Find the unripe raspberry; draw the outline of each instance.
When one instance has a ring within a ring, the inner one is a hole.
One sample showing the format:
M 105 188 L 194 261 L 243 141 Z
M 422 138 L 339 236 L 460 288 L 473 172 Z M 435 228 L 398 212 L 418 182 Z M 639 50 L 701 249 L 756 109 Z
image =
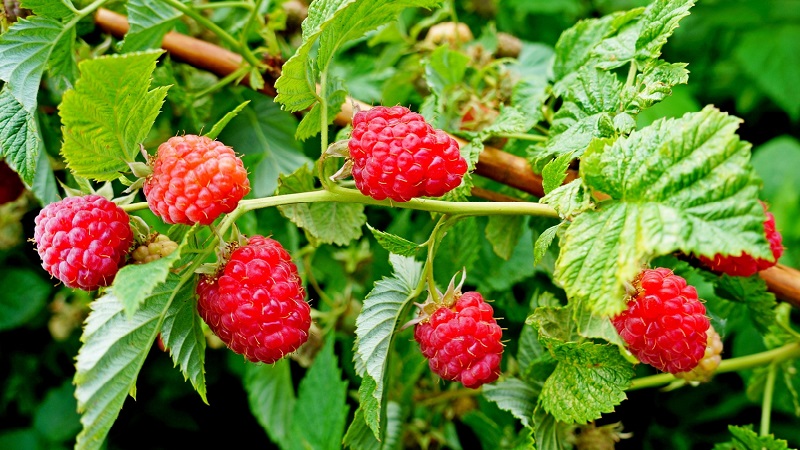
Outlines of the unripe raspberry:
M 197 288 L 199 314 L 217 336 L 234 352 L 243 355 L 252 362 L 273 363 L 296 350 L 308 340 L 311 323 L 310 308 L 305 299 L 305 292 L 297 272 L 297 268 L 287 251 L 275 240 L 261 236 L 252 236 L 246 244 L 233 250 L 229 258 L 214 276 L 201 276 Z
M 156 233 L 149 240 L 149 241 L 137 247 L 131 254 L 131 258 L 134 264 L 145 264 L 167 256 L 177 249 L 178 244 L 171 240 L 167 235 Z
M 636 291 L 628 300 L 627 309 L 611 320 L 613 324 L 633 355 L 640 361 L 665 372 L 676 373 L 692 370 L 704 356 L 707 340 L 707 331 L 710 326 L 705 307 L 699 299 L 695 288 L 687 284 L 685 279 L 664 268 L 643 270 L 632 283 Z
M 233 149 L 220 142 L 204 136 L 186 135 L 173 137 L 159 146 L 156 156 L 151 160 L 152 172 L 146 179 L 143 186 L 143 191 L 151 210 L 167 223 L 192 225 L 196 223 L 209 225 L 221 215 L 233 211 L 241 200 L 250 190 L 250 184 L 242 160 L 234 153 Z
M 708 332 L 707 346 L 703 357 L 695 368 L 687 372 L 680 372 L 675 374 L 676 377 L 692 382 L 706 382 L 711 380 L 722 360 L 721 354 L 723 350 L 723 344 L 720 335 L 715 331 L 713 327 L 709 327 Z
M 699 258 L 708 268 L 714 271 L 724 273 L 733 276 L 741 276 L 746 277 L 776 265 L 783 252 L 782 239 L 782 235 L 777 230 L 774 215 L 768 211 L 766 203 L 761 202 L 763 208 L 766 215 L 764 223 L 764 230 L 766 238 L 770 245 L 773 257 L 773 260 L 761 259 L 757 259 L 746 253 L 737 256 L 717 254 L 712 259 L 701 255 Z
M 91 291 L 111 284 L 116 274 L 125 261 L 129 250 L 133 242 L 133 236 L 127 213 L 114 203 L 98 195 L 89 195 L 80 197 L 69 197 L 45 206 L 35 218 L 34 240 L 44 268 L 52 275 L 69 287 Z
M 422 354 L 428 359 L 430 369 L 443 379 L 450 381 L 458 381 L 468 388 L 477 388 L 486 383 L 496 381 L 501 373 L 500 364 L 504 348 L 501 342 L 502 331 L 493 315 L 493 309 L 478 292 L 468 292 L 456 295 L 457 299 L 451 307 L 441 305 L 415 326 L 415 340 L 419 343 Z M 421 314 L 426 314 L 424 307 Z
M 353 129 L 349 143 L 350 157 L 353 163 L 352 174 L 359 192 L 378 200 L 391 199 L 400 203 L 418 197 L 439 197 L 459 186 L 468 167 L 465 159 L 461 157 L 458 143 L 443 131 L 433 128 L 421 115 L 401 106 L 389 107 L 378 106 L 366 111 L 358 111 L 353 117 Z

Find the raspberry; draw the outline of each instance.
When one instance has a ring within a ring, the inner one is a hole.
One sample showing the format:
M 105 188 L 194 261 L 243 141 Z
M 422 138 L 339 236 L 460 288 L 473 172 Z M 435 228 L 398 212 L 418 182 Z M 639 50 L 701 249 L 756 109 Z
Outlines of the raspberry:
M 310 310 L 296 267 L 287 251 L 275 240 L 256 235 L 250 238 L 246 245 L 236 248 L 215 276 L 202 275 L 197 288 L 199 313 L 208 326 L 231 350 L 253 362 L 273 363 L 296 350 L 308 340 L 311 323 Z
M 500 374 L 500 363 L 504 348 L 501 342 L 502 332 L 493 315 L 493 309 L 478 292 L 467 292 L 460 295 L 452 307 L 441 305 L 427 318 L 416 324 L 414 335 L 424 356 L 429 360 L 430 369 L 444 379 L 450 381 L 460 381 L 465 387 L 475 389 L 486 383 L 496 381 Z
M 111 284 L 116 274 L 125 261 L 128 252 L 133 242 L 133 234 L 131 230 L 127 213 L 115 204 L 101 196 L 92 194 L 80 197 L 69 197 L 57 202 L 50 203 L 41 210 L 35 219 L 34 239 L 43 268 L 70 288 L 78 288 L 89 291 Z
M 149 240 L 136 248 L 131 254 L 131 258 L 134 264 L 145 264 L 167 256 L 177 249 L 178 245 L 167 236 L 156 232 Z
M 459 186 L 467 169 L 467 161 L 460 155 L 458 143 L 443 131 L 433 128 L 421 115 L 401 106 L 389 107 L 378 106 L 367 111 L 359 111 L 353 117 L 353 130 L 348 145 L 353 166 L 352 174 L 359 191 L 377 200 L 389 199 L 399 202 L 404 202 L 416 197 L 439 197 Z
M 20 197 L 26 188 L 16 172 L 8 166 L 5 160 L 0 160 L 0 205 L 15 201 Z
M 769 243 L 773 256 L 773 260 L 761 259 L 757 259 L 746 253 L 737 256 L 717 254 L 712 258 L 701 256 L 699 258 L 703 264 L 713 271 L 720 272 L 733 276 L 742 276 L 746 277 L 776 265 L 783 252 L 782 239 L 782 235 L 777 230 L 774 216 L 771 212 L 767 211 L 767 205 L 762 201 L 761 203 L 766 215 L 764 226 L 765 235 Z
M 710 381 L 714 374 L 722 359 L 721 354 L 723 350 L 723 344 L 720 335 L 710 326 L 708 332 L 707 346 L 703 357 L 695 368 L 687 372 L 680 372 L 675 374 L 676 377 L 692 382 L 705 382 Z
M 676 373 L 692 370 L 703 357 L 707 342 L 707 331 L 710 326 L 705 307 L 699 299 L 695 288 L 687 284 L 685 279 L 664 268 L 643 270 L 634 281 L 636 292 L 628 301 L 626 310 L 611 320 L 613 324 L 633 355 L 640 361 L 665 372 Z
M 145 179 L 143 190 L 150 209 L 167 223 L 192 225 L 196 223 L 209 225 L 222 214 L 232 212 L 241 200 L 250 190 L 250 184 L 242 161 L 230 147 L 204 136 L 187 135 L 173 137 L 158 147 L 157 154 L 151 161 L 153 172 Z

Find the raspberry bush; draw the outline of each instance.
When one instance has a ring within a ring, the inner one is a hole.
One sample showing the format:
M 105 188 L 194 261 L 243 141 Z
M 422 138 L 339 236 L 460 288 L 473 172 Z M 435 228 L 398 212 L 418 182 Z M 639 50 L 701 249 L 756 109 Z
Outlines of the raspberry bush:
M 387 0 L 236 2 L 8 0 L 0 17 L 0 265 L 3 406 L 0 448 L 184 448 L 247 442 L 267 449 L 533 449 L 644 448 L 785 449 L 800 446 L 798 381 L 800 282 L 793 215 L 800 214 L 792 161 L 800 163 L 800 145 L 790 135 L 765 141 L 762 128 L 798 120 L 794 66 L 771 78 L 760 71 L 777 70 L 763 55 L 793 58 L 797 24 L 748 29 L 732 54 L 705 41 L 682 54 L 692 36 L 715 37 L 729 6 L 681 0 L 642 2 L 572 2 Z M 680 62 L 706 48 L 717 49 L 718 61 Z

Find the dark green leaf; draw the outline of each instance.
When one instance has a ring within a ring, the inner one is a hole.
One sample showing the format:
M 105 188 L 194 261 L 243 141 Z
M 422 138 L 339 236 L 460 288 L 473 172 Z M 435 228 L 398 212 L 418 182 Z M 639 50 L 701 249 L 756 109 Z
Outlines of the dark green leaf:
M 289 364 L 289 359 L 284 358 L 273 364 L 247 364 L 243 382 L 248 395 L 248 401 L 253 414 L 273 442 L 284 448 L 288 448 L 287 440 L 290 440 L 290 426 L 295 403 L 295 396 Z

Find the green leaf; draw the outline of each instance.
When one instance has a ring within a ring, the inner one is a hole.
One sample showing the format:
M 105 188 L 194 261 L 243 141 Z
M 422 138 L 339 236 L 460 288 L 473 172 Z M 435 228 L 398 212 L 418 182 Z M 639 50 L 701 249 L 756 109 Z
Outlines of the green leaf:
M 715 293 L 722 298 L 745 306 L 747 310 L 747 315 L 758 331 L 763 334 L 767 332 L 770 326 L 775 325 L 775 309 L 777 302 L 774 294 L 768 291 L 768 287 L 763 279 L 757 276 L 749 277 L 736 277 L 723 274 L 715 286 Z
M 123 52 L 129 52 L 160 48 L 163 38 L 173 27 L 177 19 L 183 16 L 180 12 L 165 2 L 154 0 L 128 0 L 126 4 L 128 20 L 130 27 L 124 38 L 121 46 Z
M 367 222 L 363 204 L 349 203 L 318 203 L 286 205 L 278 207 L 282 214 L 305 232 L 312 245 L 327 244 L 346 245 L 362 236 L 362 226 Z M 314 178 L 308 166 L 304 165 L 292 174 L 288 176 L 281 176 L 279 180 L 278 194 L 287 194 L 314 191 Z
M 50 442 L 65 442 L 71 440 L 81 430 L 80 417 L 76 411 L 77 404 L 73 394 L 74 388 L 69 380 L 65 380 L 59 387 L 49 389 L 45 397 L 36 410 L 33 420 L 33 426 L 40 436 L 46 436 Z
M 412 258 L 390 254 L 389 258 L 394 270 L 393 276 L 376 282 L 372 291 L 365 298 L 362 310 L 356 321 L 356 339 L 354 347 L 356 373 L 363 378 L 368 377 L 374 384 L 374 389 L 370 389 L 371 397 L 376 403 L 376 407 L 364 411 L 365 420 L 372 430 L 376 438 L 381 439 L 383 425 L 381 419 L 385 415 L 382 411 L 386 408 L 385 395 L 385 383 L 388 376 L 389 353 L 396 330 L 416 294 L 415 293 L 421 277 L 422 265 Z M 365 398 L 361 396 L 362 406 L 365 402 Z
M 278 185 L 279 175 L 290 174 L 305 164 L 311 163 L 310 159 L 304 155 L 302 146 L 294 137 L 298 121 L 293 115 L 280 110 L 279 105 L 269 98 L 260 93 L 245 89 L 241 95 L 236 95 L 230 109 L 235 105 L 247 101 L 251 102 L 220 132 L 219 139 L 239 152 L 249 157 L 259 158 L 257 164 L 249 165 L 252 194 L 257 197 L 265 197 L 273 194 Z
M 535 432 L 534 435 L 536 443 L 540 449 L 557 450 L 568 450 L 574 447 L 569 443 L 570 431 L 572 426 L 556 420 L 554 416 L 546 411 L 540 404 L 535 410 L 534 415 Z
M 42 76 L 54 49 L 64 36 L 72 32 L 74 37 L 74 29 L 67 27 L 58 20 L 45 17 L 35 16 L 29 19 L 21 19 L 14 23 L 4 34 L 0 35 L 0 51 L 4 55 L 0 60 L 0 79 L 8 83 L 8 89 L 27 112 L 32 113 L 37 105 L 37 99 Z
M 414 256 L 421 247 L 417 244 L 395 235 L 375 229 L 367 223 L 366 226 L 372 233 L 379 244 L 385 249 L 391 253 L 403 256 L 410 257 Z
M 728 428 L 733 436 L 733 440 L 727 443 L 716 444 L 712 450 L 789 450 L 787 441 L 780 439 L 776 439 L 772 434 L 765 436 L 760 436 L 752 430 L 752 425 L 740 426 L 729 425 Z
M 614 200 L 601 203 L 595 210 L 583 212 L 574 219 L 560 241 L 561 249 L 554 276 L 573 301 L 587 301 L 591 310 L 598 315 L 613 315 L 624 309 L 624 283 L 632 279 L 650 259 L 679 250 L 687 254 L 711 256 L 717 253 L 730 254 L 745 251 L 757 257 L 768 258 L 771 253 L 763 233 L 764 212 L 758 200 L 759 182 L 749 163 L 750 147 L 735 134 L 739 119 L 720 112 L 712 107 L 706 107 L 702 112 L 685 114 L 682 118 L 661 120 L 602 149 L 592 147 L 584 156 L 581 163 L 581 175 L 586 185 L 610 196 Z
M 634 373 L 631 366 L 620 353 L 617 346 L 593 344 L 589 342 L 581 343 L 569 342 L 553 345 L 550 351 L 559 364 L 543 386 L 539 401 L 543 408 L 554 416 L 556 420 L 568 423 L 585 423 L 600 418 L 603 413 L 614 412 L 614 407 L 627 398 L 625 392 Z
M 211 139 L 216 139 L 218 136 L 233 118 L 235 118 L 250 102 L 249 100 L 245 100 L 245 101 L 241 103 L 234 109 L 225 114 L 222 118 L 215 123 L 209 132 L 203 135 Z
M 195 233 L 191 232 L 185 234 L 178 248 L 169 255 L 146 264 L 130 264 L 121 268 L 115 277 L 112 285 L 115 295 L 123 304 L 126 312 L 129 316 L 136 312 L 145 299 L 149 297 L 157 287 L 161 286 L 166 280 L 176 262 L 181 259 L 181 254 L 187 246 L 187 241 Z
M 612 323 L 607 316 L 598 315 L 593 313 L 589 310 L 581 307 L 583 305 L 577 305 L 574 310 L 574 321 L 576 322 L 579 335 L 586 338 L 598 338 L 603 339 L 613 344 L 624 347 L 624 343 Z
M 246 364 L 243 382 L 247 392 L 250 409 L 256 419 L 265 430 L 271 440 L 282 448 L 288 448 L 287 440 L 290 440 L 290 425 L 295 403 L 294 387 L 288 359 L 284 358 L 273 364 Z
M 81 76 L 74 89 L 65 93 L 59 111 L 63 125 L 64 143 L 61 150 L 68 166 L 76 175 L 101 181 L 116 180 L 122 173 L 130 171 L 127 163 L 135 161 L 140 152 L 139 144 L 145 140 L 166 97 L 167 87 L 150 89 L 151 77 L 158 58 L 164 51 L 159 50 L 139 53 L 105 56 L 83 61 L 80 65 Z
M 559 224 L 548 228 L 539 235 L 534 245 L 534 254 L 533 265 L 536 266 L 541 262 L 556 235 L 557 229 L 563 225 Z
M 0 332 L 21 326 L 33 318 L 44 309 L 51 292 L 50 284 L 38 276 L 32 270 L 7 267 L 0 272 Z
M 322 109 L 320 103 L 316 103 L 304 116 L 297 128 L 295 135 L 296 139 L 302 141 L 306 140 L 320 133 L 322 124 Z M 327 109 L 327 116 L 326 126 L 331 124 L 336 116 L 340 111 L 342 105 L 347 101 L 347 91 L 342 88 L 329 88 L 327 91 L 327 102 L 329 106 Z
M 689 15 L 691 9 L 694 5 L 694 0 L 657 0 L 648 5 L 641 17 L 642 24 L 635 45 L 637 60 L 657 59 L 661 54 L 661 49 L 678 26 L 681 19 Z
M 400 406 L 397 402 L 389 401 L 387 407 L 387 427 L 386 436 L 382 444 L 378 441 L 372 431 L 366 423 L 364 419 L 364 414 L 360 405 L 356 411 L 353 420 L 344 437 L 343 444 L 346 448 L 350 448 L 354 450 L 372 450 L 393 449 L 400 438 L 402 430 L 402 411 Z
M 292 437 L 284 441 L 288 450 L 316 449 L 323 450 L 340 450 L 349 408 L 346 403 L 347 381 L 342 380 L 341 373 L 334 350 L 334 336 L 330 334 L 299 386 L 297 399 L 294 406 L 290 428 Z
M 170 303 L 161 328 L 161 339 L 168 350 L 175 366 L 180 368 L 185 380 L 189 380 L 204 402 L 207 403 L 205 376 L 205 359 L 206 337 L 204 333 L 202 320 L 197 313 L 195 298 L 195 282 L 189 282 L 180 284 L 176 275 L 171 275 L 169 281 L 163 285 L 163 291 L 153 295 L 172 295 L 175 300 Z
M 523 426 L 528 427 L 532 424 L 534 410 L 536 405 L 536 391 L 523 381 L 515 378 L 507 378 L 506 380 L 488 384 L 482 387 L 483 394 L 487 399 L 497 404 L 500 409 L 508 411 L 516 418 L 520 420 Z
M 75 14 L 75 8 L 73 3 L 69 0 L 23 0 L 19 2 L 22 8 L 29 9 L 37 16 L 43 16 L 54 19 L 65 20 L 72 18 Z
M 510 215 L 508 216 L 489 216 L 485 230 L 486 239 L 490 242 L 495 253 L 504 260 L 509 260 L 523 233 L 526 221 L 524 216 L 516 215 Z
M 541 173 L 543 181 L 543 189 L 546 194 L 554 190 L 563 184 L 567 176 L 566 172 L 575 156 L 573 152 L 566 152 L 560 154 L 554 159 L 544 166 Z
M 500 292 L 509 290 L 515 284 L 533 275 L 537 269 L 532 263 L 534 258 L 533 251 L 533 235 L 530 227 L 525 227 L 521 236 L 508 260 L 498 259 L 487 240 L 483 239 L 483 245 L 479 246 L 481 252 L 476 255 L 477 259 L 473 264 L 473 270 L 470 277 L 477 284 L 478 290 L 488 292 Z M 441 252 L 437 252 L 437 259 L 441 256 Z M 457 255 L 451 256 L 456 259 Z
M 583 183 L 582 179 L 578 178 L 551 191 L 541 198 L 540 202 L 552 206 L 559 214 L 561 218 L 570 220 L 577 215 L 593 206 L 590 192 Z M 594 145 L 595 140 L 589 145 Z
M 0 154 L 12 169 L 17 172 L 25 183 L 32 184 L 36 173 L 37 160 L 41 151 L 38 127 L 34 114 L 26 111 L 21 103 L 14 97 L 7 83 L 0 91 Z
M 440 97 L 444 95 L 451 89 L 459 84 L 463 81 L 470 59 L 466 54 L 450 49 L 449 46 L 444 45 L 437 48 L 432 52 L 424 65 L 425 78 L 432 91 Z
M 687 64 L 681 63 L 668 63 L 662 60 L 655 60 L 644 67 L 641 74 L 637 75 L 634 84 L 624 94 L 623 102 L 626 111 L 636 114 L 663 100 L 672 94 L 672 88 L 679 84 L 687 84 L 689 75 L 686 68 Z
M 422 7 L 431 8 L 440 4 L 441 0 L 333 0 L 310 3 L 308 14 L 302 25 L 302 43 L 295 53 L 283 66 L 281 75 L 274 85 L 278 93 L 275 100 L 283 105 L 283 108 L 291 112 L 303 110 L 313 105 L 317 100 L 315 80 L 312 73 L 325 71 L 338 48 L 347 41 L 361 37 L 367 32 L 396 19 L 403 10 L 410 7 Z M 317 39 L 319 39 L 315 68 L 311 58 L 311 52 Z
M 501 104 L 501 108 L 499 114 L 490 125 L 480 131 L 480 139 L 484 141 L 497 134 L 512 133 L 524 133 L 528 131 L 535 125 L 536 121 L 534 117 L 536 113 L 535 111 L 530 112 L 514 106 L 505 106 Z

